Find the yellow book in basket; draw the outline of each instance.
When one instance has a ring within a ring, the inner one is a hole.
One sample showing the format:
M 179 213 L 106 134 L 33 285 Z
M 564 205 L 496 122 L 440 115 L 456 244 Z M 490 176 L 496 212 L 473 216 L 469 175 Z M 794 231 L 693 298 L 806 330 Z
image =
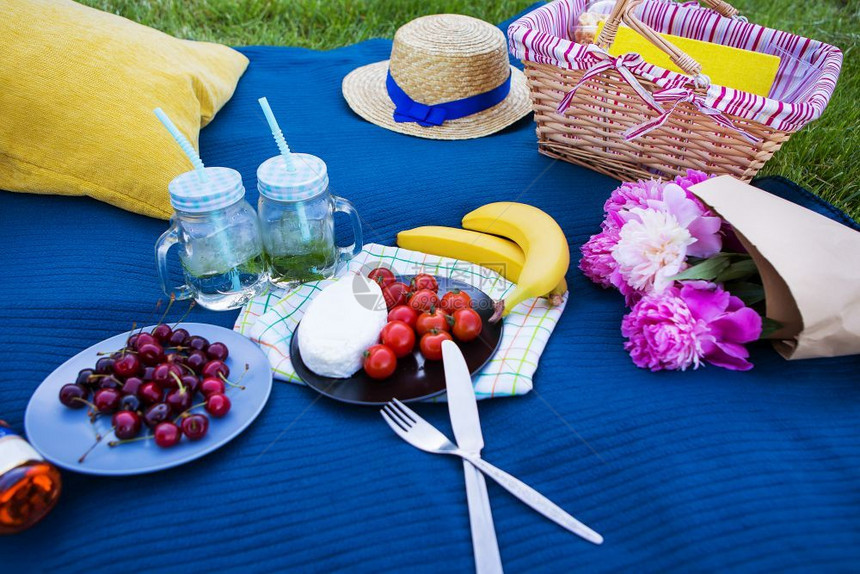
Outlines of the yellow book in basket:
M 668 34 L 658 34 L 679 48 L 702 65 L 702 72 L 710 77 L 712 84 L 723 86 L 752 93 L 761 96 L 767 96 L 775 79 L 781 58 L 776 56 Z M 614 56 L 630 53 L 637 53 L 647 62 L 675 72 L 683 73 L 675 64 L 671 62 L 668 55 L 630 27 L 622 25 L 618 30 L 616 38 L 609 50 L 610 54 Z M 598 35 L 602 29 L 603 21 L 598 27 Z

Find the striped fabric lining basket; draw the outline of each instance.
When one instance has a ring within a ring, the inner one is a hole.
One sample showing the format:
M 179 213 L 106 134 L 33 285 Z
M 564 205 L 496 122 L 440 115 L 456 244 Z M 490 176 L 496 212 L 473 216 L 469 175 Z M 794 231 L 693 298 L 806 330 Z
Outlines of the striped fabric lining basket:
M 518 19 L 508 28 L 509 50 L 524 63 L 533 102 L 540 152 L 624 180 L 675 177 L 690 168 L 717 175 L 728 174 L 748 182 L 792 134 L 822 114 L 832 94 L 841 68 L 842 54 L 838 47 L 746 22 L 733 7 L 719 0 L 705 0 L 713 9 L 702 8 L 695 2 L 679 3 L 668 0 L 617 0 L 595 45 L 578 44 L 570 39 L 587 0 L 555 0 Z M 782 59 L 768 98 L 712 84 L 701 72 L 701 66 L 657 35 L 655 31 L 776 55 Z M 636 53 L 613 57 L 606 52 L 621 21 L 663 49 L 686 75 L 645 63 Z

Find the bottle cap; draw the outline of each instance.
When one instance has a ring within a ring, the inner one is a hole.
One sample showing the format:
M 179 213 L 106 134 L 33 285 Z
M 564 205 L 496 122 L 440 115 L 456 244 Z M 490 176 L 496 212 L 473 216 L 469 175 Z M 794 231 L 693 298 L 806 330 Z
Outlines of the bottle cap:
M 281 201 L 300 201 L 312 198 L 327 189 L 328 183 L 327 167 L 323 160 L 313 155 L 301 153 L 291 153 L 291 157 L 293 169 L 291 171 L 283 156 L 279 155 L 268 159 L 260 165 L 257 171 L 258 185 L 258 191 L 264 196 L 271 199 Z
M 222 167 L 208 167 L 203 170 L 206 175 L 206 181 L 202 181 L 197 170 L 184 173 L 173 179 L 168 186 L 171 204 L 176 210 L 192 213 L 200 213 L 219 209 L 230 205 L 243 198 L 245 193 L 241 175 L 233 169 Z

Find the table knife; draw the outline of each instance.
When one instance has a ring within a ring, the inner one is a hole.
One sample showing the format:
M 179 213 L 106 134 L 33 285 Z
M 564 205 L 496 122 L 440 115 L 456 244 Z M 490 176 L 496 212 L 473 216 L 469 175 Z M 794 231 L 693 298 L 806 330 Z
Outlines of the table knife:
M 443 341 L 442 346 L 443 361 L 446 383 L 449 412 L 455 437 L 460 449 L 478 457 L 484 445 L 475 396 L 469 369 L 458 346 L 453 341 Z M 502 565 L 484 475 L 469 461 L 463 460 L 473 548 L 477 574 L 503 573 Z

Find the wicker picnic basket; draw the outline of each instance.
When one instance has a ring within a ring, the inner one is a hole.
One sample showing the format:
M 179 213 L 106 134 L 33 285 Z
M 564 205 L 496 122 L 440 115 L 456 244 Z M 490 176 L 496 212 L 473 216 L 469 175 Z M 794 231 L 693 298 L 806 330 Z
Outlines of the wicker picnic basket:
M 587 0 L 554 0 L 514 22 L 508 30 L 510 52 L 523 61 L 533 103 L 540 152 L 624 180 L 674 177 L 692 168 L 713 174 L 728 174 L 748 182 L 794 132 L 821 115 L 833 92 L 841 67 L 842 53 L 834 46 L 749 23 L 733 7 L 720 0 L 707 0 L 708 8 L 666 0 L 618 0 L 609 13 L 604 27 L 594 44 L 579 44 L 569 39 Z M 775 82 L 767 97 L 712 84 L 698 63 L 655 32 L 672 34 L 777 55 L 781 58 Z M 613 57 L 607 53 L 622 22 L 669 54 L 671 61 L 686 73 L 681 74 L 646 63 L 636 53 Z

